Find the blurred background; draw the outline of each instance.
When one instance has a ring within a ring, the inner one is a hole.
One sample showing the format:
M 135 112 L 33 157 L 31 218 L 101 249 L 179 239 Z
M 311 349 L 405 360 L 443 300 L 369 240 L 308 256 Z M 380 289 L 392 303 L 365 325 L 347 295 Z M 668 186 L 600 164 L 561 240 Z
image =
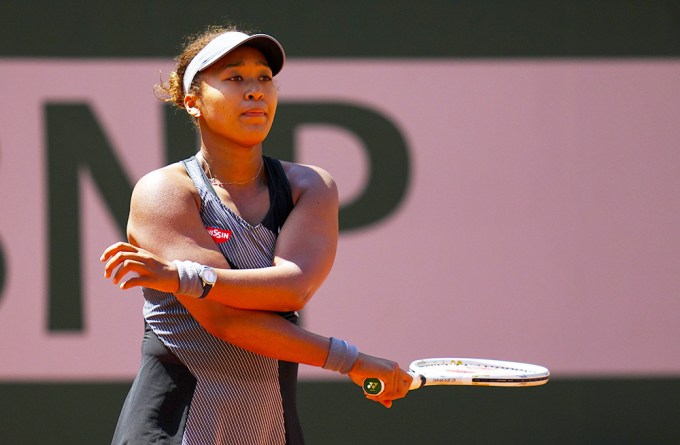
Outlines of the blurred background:
M 276 121 L 264 149 L 270 156 L 323 166 L 337 179 L 341 197 L 341 239 L 334 271 L 302 314 L 303 327 L 318 333 L 346 338 L 367 352 L 397 360 L 405 369 L 414 359 L 438 356 L 479 357 L 540 363 L 554 375 L 549 385 L 533 388 L 423 388 L 387 410 L 364 399 L 358 386 L 325 371 L 302 366 L 298 403 L 308 444 L 504 443 L 521 444 L 680 444 L 678 397 L 680 393 L 680 148 L 680 5 L 676 1 L 538 2 L 420 1 L 346 1 L 252 2 L 155 0 L 110 2 L 11 0 L 0 3 L 0 79 L 4 88 L 0 119 L 0 439 L 1 444 L 108 444 L 123 401 L 137 369 L 143 324 L 139 292 L 121 292 L 103 279 L 99 256 L 106 246 L 124 238 L 130 192 L 143 173 L 194 154 L 197 140 L 189 119 L 155 99 L 152 86 L 167 78 L 184 37 L 212 24 L 232 23 L 276 36 L 287 50 L 287 64 L 276 80 L 281 94 Z

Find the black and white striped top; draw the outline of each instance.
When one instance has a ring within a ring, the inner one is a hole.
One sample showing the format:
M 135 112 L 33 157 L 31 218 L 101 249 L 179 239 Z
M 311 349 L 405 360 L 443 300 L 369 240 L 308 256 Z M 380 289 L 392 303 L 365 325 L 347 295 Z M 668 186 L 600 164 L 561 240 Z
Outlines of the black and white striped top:
M 190 404 L 182 441 L 186 445 L 225 444 L 302 444 L 302 438 L 295 405 L 297 365 L 257 355 L 214 337 L 201 327 L 173 295 L 145 288 L 144 316 L 148 325 L 165 346 L 171 350 L 196 378 L 196 384 Z M 289 184 L 280 162 L 267 157 L 263 158 L 269 184 L 270 208 L 263 222 L 254 226 L 245 221 L 221 202 L 196 159 L 193 157 L 183 162 L 198 191 L 201 201 L 200 215 L 205 226 L 233 268 L 259 268 L 271 266 L 278 232 L 293 206 Z M 297 313 L 281 314 L 293 322 L 297 322 Z

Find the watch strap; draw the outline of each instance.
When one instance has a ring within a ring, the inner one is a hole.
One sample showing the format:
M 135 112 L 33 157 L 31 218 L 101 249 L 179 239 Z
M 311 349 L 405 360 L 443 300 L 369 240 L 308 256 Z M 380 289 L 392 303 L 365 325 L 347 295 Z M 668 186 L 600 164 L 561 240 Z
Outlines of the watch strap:
M 202 294 L 197 298 L 202 299 L 206 297 L 212 288 L 214 286 L 210 284 L 204 282 L 203 285 L 203 290 Z
M 207 266 L 202 266 L 200 271 L 199 276 L 203 284 L 203 290 L 201 295 L 197 298 L 202 299 L 206 297 L 214 285 L 215 281 L 215 272 L 211 267 Z M 210 278 L 206 279 L 203 275 L 207 273 L 212 274 L 212 279 Z

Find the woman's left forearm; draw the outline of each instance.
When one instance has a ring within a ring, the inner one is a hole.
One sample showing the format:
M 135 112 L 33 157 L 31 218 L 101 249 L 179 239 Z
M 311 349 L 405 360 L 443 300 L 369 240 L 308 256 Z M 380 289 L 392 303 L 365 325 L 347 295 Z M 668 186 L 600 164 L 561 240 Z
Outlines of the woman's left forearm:
M 279 260 L 277 265 L 259 269 L 216 269 L 218 279 L 206 298 L 234 308 L 273 311 L 293 311 L 302 309 L 328 274 L 328 270 L 317 269 L 311 270 L 304 270 L 295 263 Z

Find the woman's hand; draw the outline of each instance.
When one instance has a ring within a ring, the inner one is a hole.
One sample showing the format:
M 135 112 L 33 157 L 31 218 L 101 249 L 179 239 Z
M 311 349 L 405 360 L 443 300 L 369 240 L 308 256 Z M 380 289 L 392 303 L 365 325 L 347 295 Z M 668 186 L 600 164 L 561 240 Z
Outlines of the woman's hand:
M 106 263 L 104 277 L 112 279 L 113 284 L 118 284 L 121 289 L 129 289 L 136 286 L 152 288 L 162 292 L 175 293 L 179 288 L 179 277 L 175 264 L 165 260 L 145 250 L 124 242 L 118 242 L 107 248 L 99 260 Z M 124 280 L 129 273 L 133 275 Z
M 378 378 L 385 383 L 385 389 L 379 396 L 375 396 L 366 394 L 367 399 L 382 403 L 385 407 L 390 408 L 393 400 L 403 398 L 409 390 L 412 378 L 409 374 L 401 369 L 397 363 L 392 361 L 383 359 L 360 353 L 355 365 L 349 374 L 350 379 L 356 384 L 362 387 L 364 378 Z

